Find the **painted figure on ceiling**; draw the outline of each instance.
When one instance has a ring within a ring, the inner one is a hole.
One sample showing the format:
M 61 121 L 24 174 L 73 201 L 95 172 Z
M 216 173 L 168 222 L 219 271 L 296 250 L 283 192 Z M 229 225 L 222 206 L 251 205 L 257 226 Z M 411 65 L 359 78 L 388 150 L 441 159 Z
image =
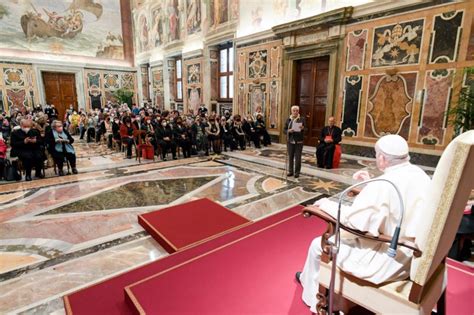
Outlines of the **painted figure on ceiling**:
M 154 9 L 153 14 L 152 35 L 154 47 L 157 47 L 163 43 L 163 33 L 162 18 L 161 11 L 159 8 L 155 10 Z
M 200 0 L 188 0 L 187 13 L 187 19 L 186 21 L 188 33 L 191 34 L 195 32 L 200 30 L 201 26 L 201 19 L 200 4 Z
M 149 45 L 148 40 L 149 35 L 148 24 L 145 16 L 143 14 L 140 18 L 140 24 L 139 22 L 140 28 L 140 44 L 141 50 L 142 52 L 147 50 Z
M 169 23 L 169 42 L 179 39 L 179 23 L 178 8 L 177 1 L 173 0 L 168 3 Z

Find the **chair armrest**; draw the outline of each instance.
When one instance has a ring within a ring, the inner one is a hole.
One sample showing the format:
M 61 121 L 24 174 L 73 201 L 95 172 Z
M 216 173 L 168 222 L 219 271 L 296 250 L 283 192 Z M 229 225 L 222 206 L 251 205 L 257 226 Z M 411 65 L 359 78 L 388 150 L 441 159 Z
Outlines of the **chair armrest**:
M 337 220 L 333 217 L 316 206 L 309 206 L 303 209 L 303 213 L 305 217 L 316 216 L 322 219 L 328 223 L 335 226 Z M 369 239 L 375 241 L 381 242 L 390 243 L 392 238 L 386 235 L 382 235 L 382 234 L 377 237 L 369 235 L 365 232 L 350 228 L 340 223 L 340 228 L 350 233 L 362 238 Z M 419 257 L 422 255 L 422 251 L 417 247 L 415 243 L 403 238 L 399 238 L 398 245 L 412 250 L 415 257 Z

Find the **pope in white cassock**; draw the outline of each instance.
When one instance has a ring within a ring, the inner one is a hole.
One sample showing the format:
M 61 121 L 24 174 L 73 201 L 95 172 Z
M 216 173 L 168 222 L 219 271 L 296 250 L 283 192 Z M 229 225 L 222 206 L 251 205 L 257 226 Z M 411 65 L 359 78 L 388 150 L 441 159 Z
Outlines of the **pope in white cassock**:
M 417 235 L 417 227 L 423 224 L 426 209 L 424 205 L 430 181 L 429 176 L 420 168 L 409 163 L 409 151 L 407 143 L 403 138 L 397 135 L 388 135 L 379 139 L 375 145 L 377 168 L 385 173 L 379 177 L 393 182 L 399 188 L 405 207 L 405 211 L 401 228 L 400 237 L 414 240 Z M 412 251 L 406 248 L 398 247 L 395 259 L 389 257 L 386 253 L 389 245 L 341 233 L 341 244 L 336 265 L 345 272 L 375 284 L 380 284 L 384 282 L 401 280 L 408 278 Z M 391 184 L 385 182 L 377 181 L 366 185 L 355 199 L 351 206 L 343 206 L 341 210 L 341 223 L 351 228 L 366 232 L 371 235 L 376 236 L 382 234 L 391 236 L 395 229 L 400 215 L 398 195 Z M 321 237 L 314 239 L 309 249 L 303 272 L 296 274 L 303 287 L 302 299 L 310 308 L 312 312 L 316 312 L 319 268 L 321 252 Z M 336 218 L 338 203 L 325 198 L 315 202 L 321 209 Z M 353 175 L 356 180 L 369 180 L 368 172 L 360 171 Z

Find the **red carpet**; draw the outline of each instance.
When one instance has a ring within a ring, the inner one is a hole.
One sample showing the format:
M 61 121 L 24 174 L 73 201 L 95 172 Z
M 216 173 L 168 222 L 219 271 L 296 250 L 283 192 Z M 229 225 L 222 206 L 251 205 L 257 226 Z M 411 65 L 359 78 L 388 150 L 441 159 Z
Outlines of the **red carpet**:
M 124 288 L 129 285 L 143 279 L 184 262 L 192 258 L 212 250 L 235 240 L 299 213 L 300 213 L 303 207 L 297 206 L 226 234 L 199 245 L 187 248 L 156 261 L 143 266 L 72 293 L 64 297 L 65 308 L 68 314 L 85 314 L 89 315 L 102 314 L 130 314 L 132 309 L 128 307 L 124 300 Z M 316 229 L 314 233 L 315 237 L 318 233 Z
M 459 262 L 447 258 L 448 272 L 447 301 L 447 314 L 464 315 L 470 315 L 474 314 L 474 303 L 470 300 L 473 296 L 474 290 L 474 269 Z
M 226 208 L 206 198 L 201 199 L 143 214 L 138 216 L 138 222 L 162 247 L 170 253 L 175 252 L 186 247 L 206 240 L 211 237 L 215 237 L 228 230 L 234 229 L 244 224 L 248 224 L 250 221 Z
M 126 293 L 142 313 L 163 315 L 168 314 L 224 314 L 228 315 L 247 314 L 308 314 L 309 310 L 301 300 L 301 287 L 294 279 L 295 272 L 302 269 L 310 242 L 325 229 L 325 224 L 315 217 L 305 218 L 299 213 L 292 217 L 218 248 L 170 269 L 165 270 L 150 278 L 128 287 Z

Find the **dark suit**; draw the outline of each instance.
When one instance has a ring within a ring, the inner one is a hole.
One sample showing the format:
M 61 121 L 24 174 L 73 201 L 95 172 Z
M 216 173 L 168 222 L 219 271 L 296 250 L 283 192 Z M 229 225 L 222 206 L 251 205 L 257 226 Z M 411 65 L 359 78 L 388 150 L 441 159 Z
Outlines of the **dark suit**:
M 304 118 L 300 117 L 294 120 L 288 118 L 285 124 L 284 131 L 288 138 L 287 143 L 288 154 L 289 164 L 288 173 L 290 174 L 299 175 L 301 168 L 301 158 L 303 146 L 304 131 L 298 132 L 288 132 L 292 127 L 294 121 L 302 124 L 302 128 L 306 128 Z
M 17 156 L 21 161 L 25 170 L 26 176 L 31 176 L 31 171 L 34 166 L 36 172 L 37 177 L 42 173 L 43 163 L 45 159 L 43 138 L 41 137 L 40 132 L 36 129 L 30 129 L 27 134 L 21 129 L 17 129 L 12 132 L 11 137 L 11 156 Z M 24 142 L 27 137 L 36 137 L 36 143 L 26 143 Z
M 331 127 L 327 126 L 322 129 L 321 135 L 319 139 L 320 142 L 317 147 L 316 153 L 317 159 L 317 163 L 318 167 L 330 169 L 332 168 L 333 159 L 335 150 L 335 145 L 339 143 L 342 139 L 342 131 L 339 127 L 335 126 Z M 332 137 L 333 142 L 327 143 L 324 141 L 328 137 Z

